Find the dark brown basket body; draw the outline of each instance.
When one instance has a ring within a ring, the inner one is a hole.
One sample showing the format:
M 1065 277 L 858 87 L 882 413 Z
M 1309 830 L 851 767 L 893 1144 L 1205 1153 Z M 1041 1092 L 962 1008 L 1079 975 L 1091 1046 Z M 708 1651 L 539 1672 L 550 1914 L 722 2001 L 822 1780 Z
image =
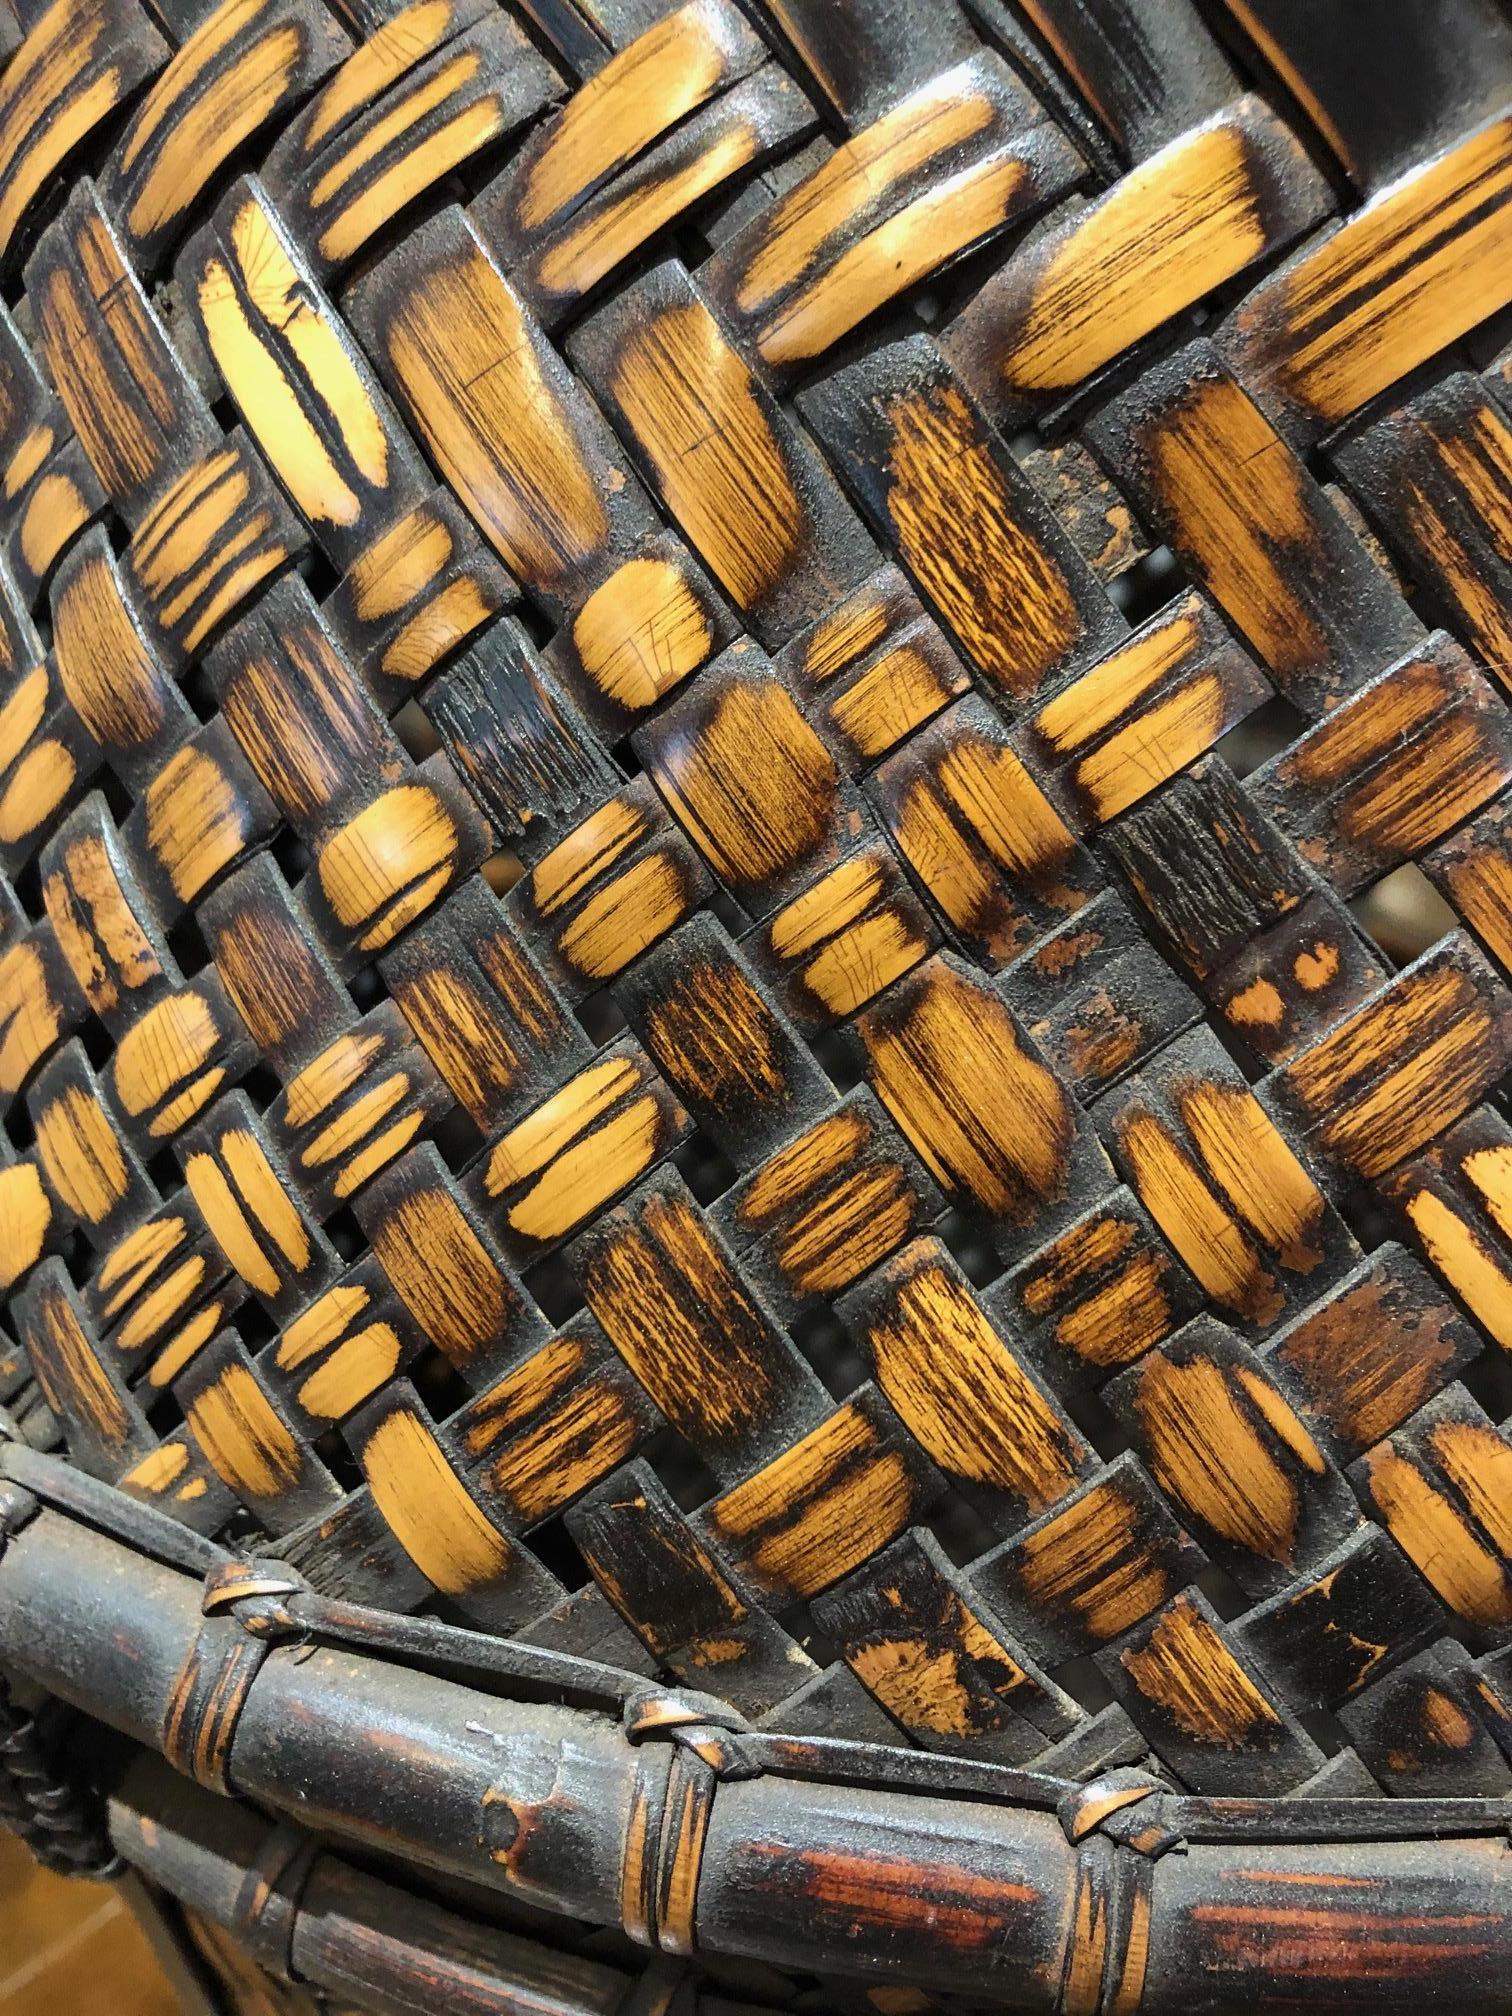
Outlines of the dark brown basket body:
M 6 1711 L 0 1810 L 69 1865 L 124 1856 L 180 1901 L 253 2003 L 517 2011 L 1333 2008 L 1508 2005 L 1512 1645 L 1512 993 L 1512 20 L 1484 0 L 117 0 L 16 0 L 0 106 L 0 1140 L 0 1667 L 90 1718 L 59 1746 L 58 1708 Z

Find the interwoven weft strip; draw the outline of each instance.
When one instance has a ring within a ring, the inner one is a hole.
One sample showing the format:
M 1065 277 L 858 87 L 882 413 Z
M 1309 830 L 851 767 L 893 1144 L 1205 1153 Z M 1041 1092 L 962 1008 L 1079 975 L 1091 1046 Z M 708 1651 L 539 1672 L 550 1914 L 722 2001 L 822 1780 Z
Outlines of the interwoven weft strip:
M 1512 16 L 1490 0 L 594 0 L 15 0 L 0 91 L 0 648 L 0 1398 L 21 1437 L 336 1602 L 445 1621 L 716 1696 L 750 1730 L 840 1738 L 1088 1781 L 1132 1765 L 1174 1794 L 1502 1800 L 1512 1783 L 1512 424 Z

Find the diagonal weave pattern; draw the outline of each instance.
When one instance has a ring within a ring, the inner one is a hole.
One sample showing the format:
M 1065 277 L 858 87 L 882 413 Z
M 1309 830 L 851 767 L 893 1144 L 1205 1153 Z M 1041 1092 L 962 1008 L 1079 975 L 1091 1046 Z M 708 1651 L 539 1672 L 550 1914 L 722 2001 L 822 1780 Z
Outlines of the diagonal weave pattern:
M 22 0 L 0 89 L 0 1094 L 0 1279 L 11 1293 L 0 1397 L 23 1433 L 209 1535 L 252 1536 L 328 1595 L 435 1615 L 708 1689 L 766 1728 L 849 1736 L 1082 1775 L 1145 1758 L 1197 1793 L 1502 1793 L 1512 1783 L 1512 1137 L 1499 1102 L 1512 1048 L 1512 363 L 1512 28 L 1494 0 L 1380 0 L 1371 27 L 1302 0 L 963 0 L 409 0 Z M 1368 931 L 1376 885 L 1415 862 L 1453 914 L 1420 956 Z

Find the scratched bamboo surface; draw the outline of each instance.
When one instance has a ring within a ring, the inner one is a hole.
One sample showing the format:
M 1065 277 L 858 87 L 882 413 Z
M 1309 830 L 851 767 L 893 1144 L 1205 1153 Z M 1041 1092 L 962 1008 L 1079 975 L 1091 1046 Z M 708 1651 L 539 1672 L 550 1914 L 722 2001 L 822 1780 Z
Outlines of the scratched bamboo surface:
M 339 1603 L 457 1625 L 717 1696 L 748 1730 L 881 1744 L 947 1775 L 960 1759 L 1088 1785 L 1130 1768 L 1184 1796 L 1335 1803 L 1512 1796 L 1512 320 L 1512 18 L 1494 1 L 1176 0 L 11 0 L 0 47 L 0 1407 L 19 1437 Z M 1405 947 L 1379 923 L 1406 878 L 1445 929 Z M 169 1754 L 231 1791 L 237 1705 L 204 1757 L 180 1729 Z M 1066 1975 L 1067 2008 L 1135 1996 L 1121 1960 Z

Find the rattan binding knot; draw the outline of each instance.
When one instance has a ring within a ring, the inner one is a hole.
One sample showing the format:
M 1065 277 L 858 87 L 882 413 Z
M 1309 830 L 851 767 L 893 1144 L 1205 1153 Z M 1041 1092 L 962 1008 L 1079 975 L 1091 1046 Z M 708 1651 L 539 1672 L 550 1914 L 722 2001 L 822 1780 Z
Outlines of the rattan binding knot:
M 306 1589 L 305 1581 L 278 1562 L 235 1558 L 215 1564 L 205 1576 L 201 1605 L 202 1623 L 172 1690 L 162 1726 L 162 1747 L 172 1763 L 215 1791 L 231 1791 L 230 1765 L 239 1719 L 264 1660 L 271 1648 L 303 1637 L 304 1628 L 284 1600 Z
M 309 1593 L 309 1583 L 282 1562 L 257 1558 L 233 1558 L 207 1571 L 201 1607 L 204 1617 L 230 1615 L 252 1636 L 275 1644 L 302 1637 L 305 1628 L 287 1604 L 287 1598 Z

